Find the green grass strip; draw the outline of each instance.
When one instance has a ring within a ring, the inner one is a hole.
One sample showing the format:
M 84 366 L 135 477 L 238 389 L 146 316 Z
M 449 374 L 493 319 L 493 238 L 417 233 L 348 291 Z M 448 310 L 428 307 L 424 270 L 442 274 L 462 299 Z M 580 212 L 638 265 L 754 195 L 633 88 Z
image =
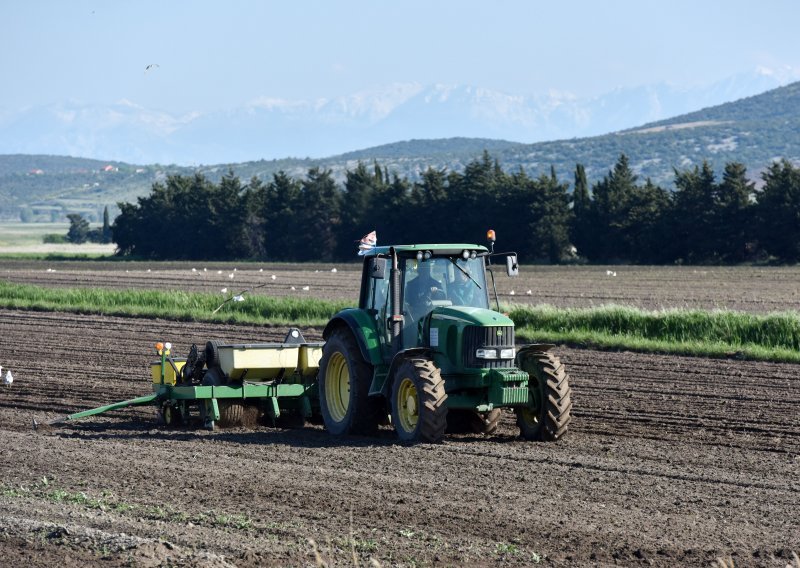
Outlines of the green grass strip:
M 529 340 L 563 343 L 607 349 L 624 349 L 636 351 L 793 362 L 800 362 L 800 314 L 793 312 L 761 314 L 727 311 L 711 311 L 679 309 L 652 311 L 616 306 L 589 308 L 558 309 L 548 306 L 512 306 L 508 313 L 517 326 L 517 336 Z
M 352 304 L 347 302 L 333 302 L 315 299 L 276 298 L 259 295 L 245 295 L 245 300 L 241 302 L 228 301 L 216 314 L 212 313 L 227 298 L 219 294 L 173 291 L 139 290 L 112 290 L 92 288 L 52 288 L 0 282 L 0 306 L 7 308 L 40 310 L 113 315 L 155 317 L 180 320 L 284 325 L 291 324 L 319 326 L 324 325 L 335 312 Z
M 761 315 L 731 311 L 673 310 L 651 311 L 617 306 L 577 309 L 559 309 L 548 306 L 506 306 L 517 327 L 517 337 L 522 340 L 560 343 L 597 348 L 791 362 L 800 362 L 800 313 L 788 312 Z M 262 295 L 246 295 L 243 302 L 228 302 L 217 313 L 213 313 L 226 298 L 218 294 L 174 291 L 136 290 L 113 290 L 89 288 L 62 289 L 0 282 L 0 307 L 8 308 L 164 318 L 178 320 L 242 323 L 266 325 L 324 325 L 334 313 L 355 303 L 304 298 L 275 298 Z

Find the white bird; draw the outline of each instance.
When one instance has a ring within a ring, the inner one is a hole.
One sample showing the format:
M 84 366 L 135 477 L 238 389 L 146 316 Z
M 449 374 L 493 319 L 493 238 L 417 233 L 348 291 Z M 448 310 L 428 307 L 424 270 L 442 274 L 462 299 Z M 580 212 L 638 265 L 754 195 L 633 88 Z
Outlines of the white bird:
M 315 270 L 315 273 L 319 273 L 319 270 Z
M 308 286 L 303 286 L 302 289 L 303 291 L 307 291 L 311 288 Z
M 530 289 L 526 291 L 526 295 L 532 295 L 532 290 Z
M 223 288 L 222 290 L 221 288 L 221 293 L 225 294 L 226 292 L 227 294 L 227 288 Z
M 228 277 L 230 278 L 228 279 L 233 279 L 234 277 L 234 273 L 232 272 L 233 273 L 229 273 Z
M 8 386 L 12 384 L 14 380 L 10 370 L 7 370 L 5 376 L 3 380 L 4 384 Z
M 207 272 L 207 268 L 203 268 L 203 271 L 206 272 Z
M 236 302 L 241 302 L 245 300 L 245 298 L 241 294 L 233 297 L 233 301 Z
M 291 286 L 290 288 L 293 292 L 294 291 L 296 290 L 295 286 Z
M 333 273 L 337 273 L 337 267 L 336 269 L 335 267 L 331 269 L 332 274 Z
M 234 268 L 233 271 L 236 272 L 237 270 L 237 268 Z
M 274 275 L 271 275 L 271 278 L 273 281 L 276 280 L 276 275 L 272 274 Z
M 259 272 L 262 273 L 263 273 L 263 268 L 259 269 Z
M 191 270 L 194 274 L 195 272 L 196 274 L 197 270 L 196 268 L 192 268 Z
M 515 291 L 513 290 L 512 290 L 508 293 L 513 296 L 514 294 L 515 296 Z
M 45 271 L 49 273 L 55 272 L 55 269 L 49 268 Z
M 146 273 L 147 271 L 147 273 L 151 273 L 151 269 L 147 269 Z

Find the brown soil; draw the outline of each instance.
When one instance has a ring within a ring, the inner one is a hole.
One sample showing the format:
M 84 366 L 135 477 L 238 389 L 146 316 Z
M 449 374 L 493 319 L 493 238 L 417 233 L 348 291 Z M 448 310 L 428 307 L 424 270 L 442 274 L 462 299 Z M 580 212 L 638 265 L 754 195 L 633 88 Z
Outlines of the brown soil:
M 502 303 L 548 304 L 558 307 L 590 307 L 611 304 L 625 305 L 649 309 L 675 308 L 726 309 L 760 313 L 787 310 L 800 310 L 800 267 L 698 267 L 606 266 L 523 266 L 518 278 L 507 278 L 502 269 L 495 282 Z M 0 259 L 0 278 L 12 282 L 37 284 L 42 286 L 81 287 L 88 284 L 106 288 L 139 288 L 169 290 L 186 290 L 219 293 L 223 287 L 231 294 L 258 285 L 264 285 L 251 293 L 275 296 L 310 297 L 341 300 L 357 299 L 361 265 L 354 263 L 319 264 L 144 262 L 31 261 Z
M 313 565 L 383 565 L 605 565 L 708 566 L 719 558 L 741 565 L 787 566 L 800 550 L 800 417 L 800 373 L 795 365 L 558 349 L 571 375 L 575 406 L 571 431 L 563 441 L 553 444 L 521 442 L 512 415 L 505 415 L 495 436 L 448 435 L 443 444 L 402 445 L 387 428 L 374 438 L 333 439 L 317 425 L 291 431 L 264 427 L 210 432 L 156 427 L 152 407 L 122 410 L 65 426 L 30 429 L 33 416 L 41 423 L 75 411 L 149 392 L 148 368 L 155 340 L 171 340 L 179 352 L 211 338 L 244 342 L 281 340 L 285 329 L 0 310 L 0 363 L 14 372 L 15 383 L 0 389 L 0 565 L 166 565 L 213 566 Z M 306 339 L 319 340 L 320 329 L 305 329 Z

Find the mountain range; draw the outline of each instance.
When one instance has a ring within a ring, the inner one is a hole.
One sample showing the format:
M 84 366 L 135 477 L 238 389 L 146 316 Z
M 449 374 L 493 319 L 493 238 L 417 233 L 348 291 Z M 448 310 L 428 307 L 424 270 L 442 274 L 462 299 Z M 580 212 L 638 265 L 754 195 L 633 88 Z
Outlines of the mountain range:
M 256 175 L 266 181 L 279 169 L 301 179 L 312 166 L 330 169 L 339 181 L 360 161 L 370 163 L 374 160 L 399 175 L 415 179 L 428 167 L 460 171 L 487 150 L 508 172 L 521 168 L 531 175 L 549 174 L 552 166 L 562 180 L 571 182 L 576 162 L 584 165 L 590 182 L 598 180 L 609 171 L 621 153 L 625 153 L 636 173 L 670 189 L 675 169 L 686 169 L 708 160 L 720 176 L 725 163 L 736 161 L 746 164 L 750 178 L 758 182 L 760 171 L 773 160 L 783 158 L 800 163 L 800 81 L 752 96 L 659 120 L 635 124 L 608 134 L 527 144 L 483 137 L 411 138 L 317 159 L 307 158 L 264 159 L 248 161 L 214 161 L 209 165 L 191 166 L 163 165 L 151 162 L 129 162 L 26 153 L 21 142 L 14 153 L 0 156 L 0 218 L 13 219 L 24 215 L 33 220 L 61 219 L 66 212 L 80 211 L 95 219 L 102 217 L 102 207 L 148 194 L 154 182 L 164 180 L 167 175 L 200 173 L 215 181 L 230 170 L 245 181 Z M 109 114 L 107 128 L 118 133 L 118 143 L 132 147 L 143 140 L 127 133 L 123 120 Z M 255 119 L 248 125 L 243 118 L 240 131 L 233 120 L 218 126 L 221 132 L 238 132 L 241 139 L 257 131 Z M 351 107 L 349 112 L 390 116 L 388 109 L 367 102 Z M 152 117 L 153 129 L 169 129 L 171 122 Z M 609 113 L 627 114 L 622 99 L 609 108 Z M 47 134 L 47 119 L 28 123 Z M 48 134 L 53 141 L 59 139 L 57 130 Z M 440 122 L 449 119 L 443 108 Z M 308 137 L 313 130 L 312 125 L 306 125 Z M 428 107 L 432 121 L 435 113 Z
M 139 164 L 167 164 L 188 165 L 234 163 L 264 159 L 313 157 L 317 159 L 404 140 L 452 138 L 485 138 L 527 143 L 594 136 L 622 130 L 760 93 L 786 83 L 795 73 L 792 69 L 775 72 L 764 69 L 743 73 L 706 86 L 682 88 L 661 84 L 619 89 L 589 99 L 557 91 L 534 95 L 509 94 L 476 86 L 397 84 L 333 99 L 291 100 L 261 97 L 235 108 L 178 115 L 142 107 L 126 99 L 110 105 L 64 102 L 0 113 L 0 154 L 42 154 L 74 156 Z

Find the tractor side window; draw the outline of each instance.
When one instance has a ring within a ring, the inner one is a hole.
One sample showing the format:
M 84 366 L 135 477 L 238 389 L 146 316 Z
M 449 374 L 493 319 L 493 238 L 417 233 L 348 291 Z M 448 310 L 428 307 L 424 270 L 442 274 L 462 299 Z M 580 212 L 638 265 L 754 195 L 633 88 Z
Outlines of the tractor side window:
M 389 284 L 389 278 L 385 278 L 383 279 L 372 279 L 372 286 L 371 286 L 367 302 L 367 308 L 379 312 L 386 308 L 387 304 Z
M 370 308 L 376 311 L 382 311 L 386 306 L 386 301 L 389 297 L 389 279 L 385 278 L 381 279 L 375 278 L 372 285 L 372 292 L 369 304 L 368 304 Z

